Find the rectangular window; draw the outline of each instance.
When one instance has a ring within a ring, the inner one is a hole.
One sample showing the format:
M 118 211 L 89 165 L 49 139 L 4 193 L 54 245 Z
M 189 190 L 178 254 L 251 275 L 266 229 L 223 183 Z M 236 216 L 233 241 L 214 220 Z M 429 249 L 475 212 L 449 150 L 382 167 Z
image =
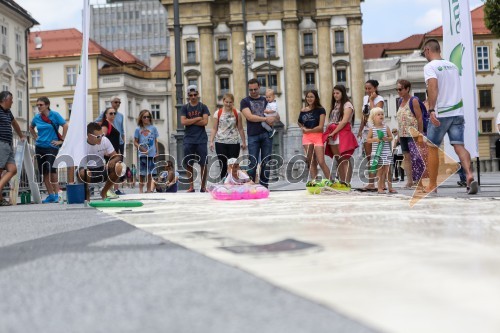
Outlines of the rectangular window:
M 15 36 L 16 40 L 16 61 L 18 62 L 22 62 L 22 39 L 20 34 L 18 33 L 17 32 Z
M 415 92 L 414 95 L 416 97 L 421 101 L 423 102 L 427 99 L 426 94 L 425 92 Z
M 22 90 L 18 90 L 17 93 L 17 101 L 18 115 L 20 118 L 23 114 L 23 94 Z
M 186 42 L 187 48 L 187 63 L 196 63 L 196 46 L 195 41 L 188 41 Z
M 482 108 L 491 108 L 492 106 L 492 101 L 491 90 L 487 89 L 482 89 L 480 90 L 479 91 L 479 107 Z
M 336 71 L 337 83 L 337 84 L 341 84 L 345 86 L 346 86 L 347 79 L 346 76 L 346 70 L 344 69 L 339 69 Z
M 153 119 L 160 119 L 160 105 L 158 104 L 151 104 L 151 114 Z
M 492 131 L 492 120 L 487 120 L 483 119 L 482 121 L 481 119 L 481 125 L 482 133 L 491 133 Z
M 272 58 L 276 57 L 276 44 L 275 35 L 262 35 L 258 36 L 255 36 L 255 59 L 263 59 L 268 57 Z
M 265 47 L 264 36 L 255 36 L 255 56 L 258 60 L 259 59 L 265 58 Z
M 127 105 L 128 109 L 127 111 L 128 117 L 133 117 L 133 115 L 132 102 L 130 101 L 128 101 Z
M 257 75 L 257 79 L 259 83 L 260 86 L 266 86 L 266 79 L 265 75 Z
M 220 87 L 220 95 L 222 96 L 225 94 L 229 92 L 229 78 L 225 77 L 219 79 Z
M 2 25 L 0 27 L 1 36 L 0 34 L 1 42 L 0 48 L 1 54 L 7 55 L 8 49 L 7 50 L 8 43 L 8 39 L 7 41 L 8 36 L 7 27 L 6 27 Z
M 477 70 L 480 71 L 489 71 L 490 69 L 489 54 L 489 50 L 488 46 L 478 46 L 476 47 L 477 65 Z
M 219 39 L 218 42 L 218 48 L 219 56 L 219 60 L 228 60 L 228 54 L 227 39 Z
M 31 86 L 34 87 L 41 87 L 42 85 L 41 74 L 41 70 L 39 69 L 33 69 L 29 72 L 31 72 Z
M 67 108 L 68 120 L 71 116 L 73 102 L 71 101 L 72 102 L 67 102 Z
M 315 73 L 313 72 L 306 72 L 305 74 L 306 90 L 310 90 L 315 89 Z
M 6 84 L 2 84 L 2 91 L 9 91 L 10 90 L 8 85 Z
M 384 115 L 387 119 L 389 117 L 388 108 L 388 101 L 386 100 L 384 100 L 384 105 L 383 107 L 384 111 Z
M 313 34 L 311 33 L 304 33 L 303 37 L 304 43 L 304 55 L 307 56 L 313 55 Z
M 68 66 L 70 67 L 66 67 L 66 85 L 74 86 L 76 85 L 76 81 L 77 75 L 76 66 Z
M 273 58 L 276 57 L 276 47 L 275 36 L 273 35 L 267 35 L 266 38 L 267 38 L 266 43 L 267 50 L 269 57 Z
M 198 86 L 198 82 L 197 79 L 193 78 L 188 78 L 188 86 L 190 85 L 194 85 Z
M 335 52 L 338 53 L 345 53 L 344 33 L 344 31 L 335 31 Z

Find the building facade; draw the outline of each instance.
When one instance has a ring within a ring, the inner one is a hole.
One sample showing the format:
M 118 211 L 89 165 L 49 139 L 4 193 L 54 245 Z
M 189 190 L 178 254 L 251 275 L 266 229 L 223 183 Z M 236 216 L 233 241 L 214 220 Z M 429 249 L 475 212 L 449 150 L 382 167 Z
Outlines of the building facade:
M 332 89 L 335 84 L 345 84 L 358 112 L 360 112 L 364 92 L 363 81 L 363 56 L 361 26 L 360 0 L 305 1 L 289 0 L 248 0 L 244 11 L 240 0 L 221 1 L 194 0 L 187 3 L 180 2 L 180 22 L 182 30 L 181 57 L 184 91 L 189 84 L 197 84 L 203 101 L 213 113 L 225 92 L 232 92 L 235 96 L 237 108 L 241 99 L 247 96 L 244 51 L 245 46 L 249 53 L 248 78 L 257 78 L 264 89 L 270 87 L 275 90 L 283 129 L 275 140 L 275 153 L 280 154 L 286 161 L 296 154 L 302 154 L 301 131 L 297 125 L 298 114 L 303 106 L 304 92 L 309 89 L 317 89 L 326 109 L 330 108 Z M 174 51 L 173 0 L 161 0 L 169 15 L 168 26 L 170 33 L 170 49 Z M 171 68 L 175 68 L 175 53 L 171 51 Z M 243 21 L 247 21 L 247 28 L 245 32 Z
M 133 148 L 134 132 L 137 125 L 136 119 L 142 109 L 149 109 L 154 117 L 153 124 L 158 127 L 160 135 L 159 143 L 163 153 L 168 146 L 169 128 L 173 125 L 168 122 L 170 105 L 169 58 L 153 59 L 156 68 L 151 69 L 138 59 L 123 49 L 112 53 L 95 42 L 89 41 L 89 72 L 88 108 L 87 120 L 92 121 L 109 106 L 111 97 L 116 96 L 120 97 L 122 103 L 119 110 L 125 117 L 125 126 L 126 149 L 125 160 L 128 164 L 137 163 L 137 157 Z M 35 104 L 37 97 L 46 96 L 51 100 L 51 109 L 60 113 L 66 120 L 70 121 L 71 112 L 80 60 L 82 41 L 82 33 L 75 29 L 65 29 L 39 32 L 39 36 L 42 40 L 42 47 L 37 49 L 31 39 L 29 45 L 30 68 L 29 72 L 30 88 L 30 104 L 33 114 L 38 112 Z
M 23 131 L 28 131 L 28 121 L 30 118 L 28 103 L 29 94 L 28 85 L 28 57 L 27 55 L 29 35 L 29 29 L 39 23 L 28 14 L 28 12 L 18 5 L 15 1 L 9 0 L 0 1 L 0 87 L 1 91 L 9 91 L 12 93 L 14 102 L 11 110 L 14 116 L 20 125 Z
M 108 3 L 91 5 L 90 17 L 91 19 L 90 34 L 90 38 L 109 50 L 114 51 L 118 49 L 123 49 L 129 52 L 150 66 L 150 55 L 160 53 L 168 56 L 169 48 L 169 34 L 166 28 L 167 22 L 167 14 L 165 9 L 158 0 L 145 0 L 109 1 Z

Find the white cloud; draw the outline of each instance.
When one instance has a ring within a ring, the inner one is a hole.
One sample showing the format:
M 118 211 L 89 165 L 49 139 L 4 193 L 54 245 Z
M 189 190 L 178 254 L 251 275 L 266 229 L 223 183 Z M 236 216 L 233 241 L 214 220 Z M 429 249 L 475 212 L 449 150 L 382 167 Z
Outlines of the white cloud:
M 30 13 L 32 17 L 40 23 L 39 29 L 46 30 L 69 28 L 76 28 L 81 31 L 81 16 L 83 5 L 83 1 L 67 0 L 52 0 L 48 1 L 34 0 L 19 0 L 17 3 Z
M 416 27 L 425 28 L 423 29 L 429 30 L 433 29 L 441 25 L 442 25 L 442 13 L 441 8 L 440 9 L 439 7 L 428 10 L 423 16 L 417 17 L 414 23 Z

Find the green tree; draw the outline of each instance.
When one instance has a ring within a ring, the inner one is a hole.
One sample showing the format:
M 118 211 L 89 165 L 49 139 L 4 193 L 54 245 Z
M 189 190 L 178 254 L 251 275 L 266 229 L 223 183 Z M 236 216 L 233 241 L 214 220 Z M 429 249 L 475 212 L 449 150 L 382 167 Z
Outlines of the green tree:
M 484 0 L 485 5 L 484 9 L 485 19 L 485 24 L 488 29 L 494 34 L 498 37 L 500 37 L 500 0 Z M 496 54 L 499 59 L 500 57 L 500 44 L 497 45 Z M 500 61 L 497 66 L 500 70 Z

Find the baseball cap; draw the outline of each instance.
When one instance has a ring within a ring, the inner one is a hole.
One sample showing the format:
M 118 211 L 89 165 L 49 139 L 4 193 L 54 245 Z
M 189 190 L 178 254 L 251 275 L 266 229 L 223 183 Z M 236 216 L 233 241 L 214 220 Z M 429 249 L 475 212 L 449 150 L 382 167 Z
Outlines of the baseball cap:
M 228 165 L 240 164 L 238 163 L 236 158 L 230 158 L 227 162 Z
M 196 85 L 189 85 L 187 88 L 187 93 L 189 94 L 191 92 L 198 92 L 198 89 Z

